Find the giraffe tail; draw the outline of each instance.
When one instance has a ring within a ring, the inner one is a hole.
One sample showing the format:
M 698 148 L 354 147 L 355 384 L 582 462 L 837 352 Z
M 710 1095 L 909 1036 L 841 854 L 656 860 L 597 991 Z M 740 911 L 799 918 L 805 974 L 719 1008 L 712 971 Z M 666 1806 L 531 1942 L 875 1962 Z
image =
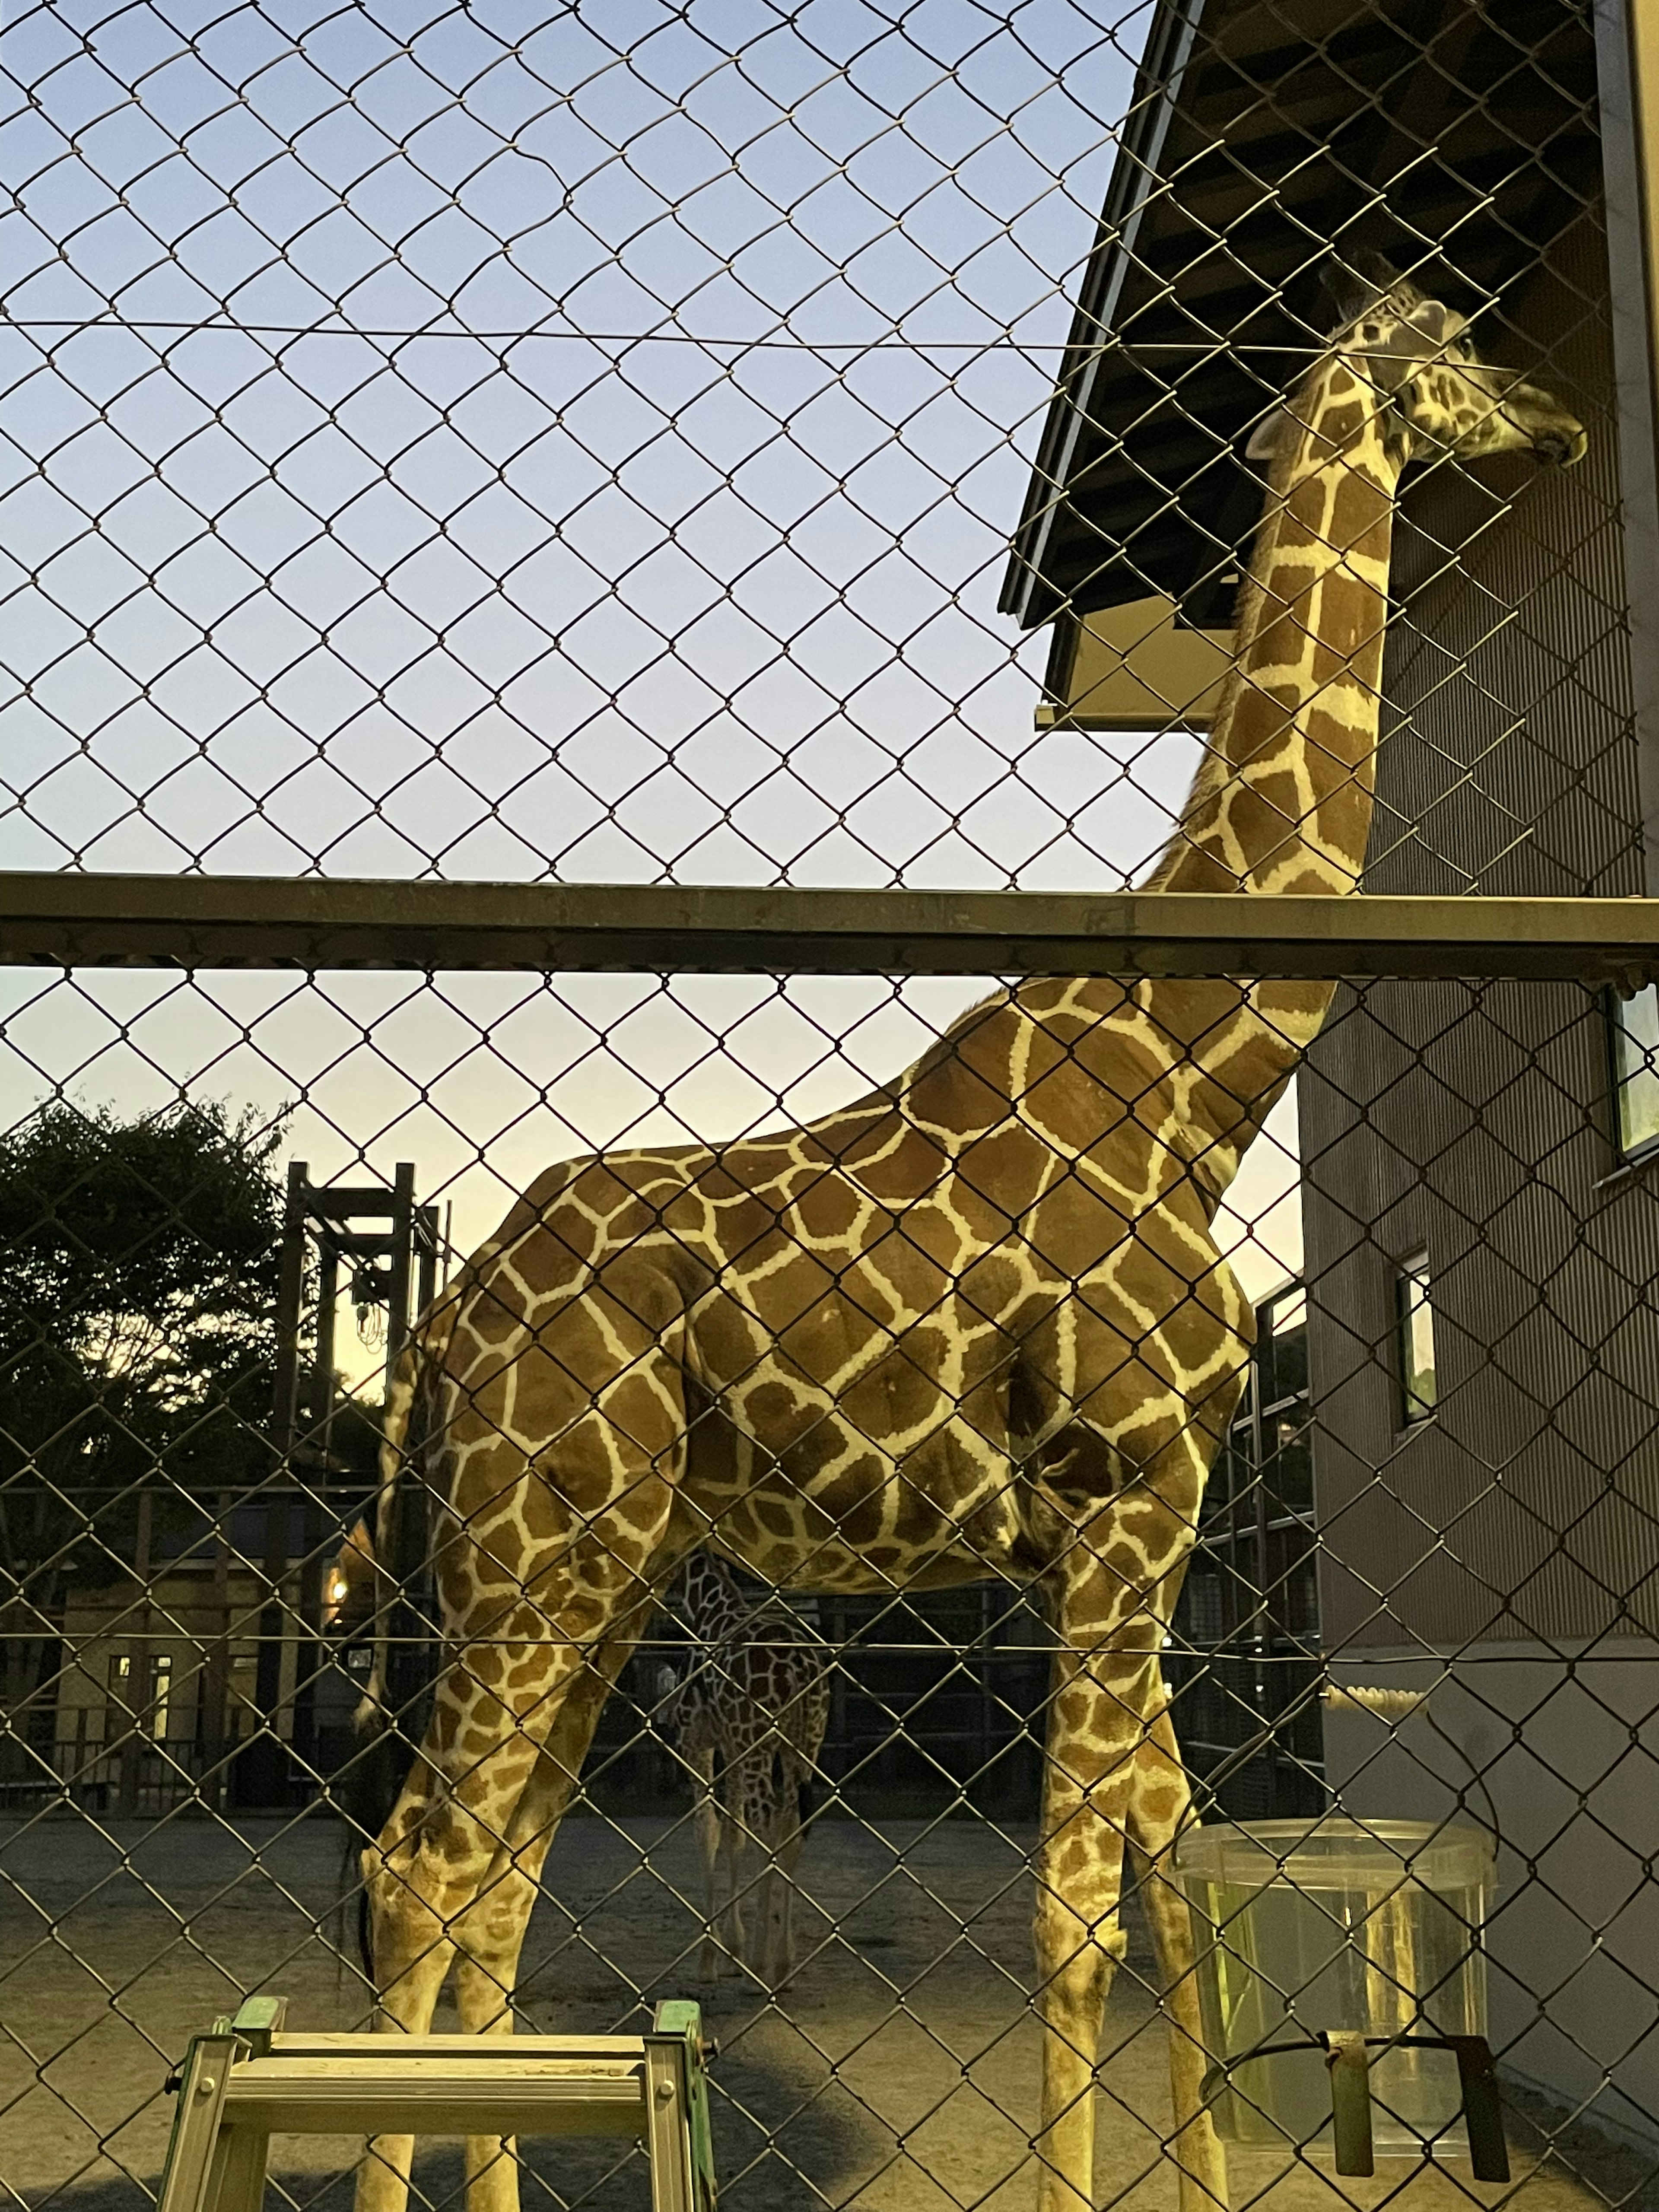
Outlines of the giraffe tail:
M 388 1399 L 374 1532 L 360 1522 L 350 1541 L 372 1561 L 374 1590 L 372 1667 L 354 1717 L 355 1749 L 344 1769 L 333 1780 L 331 1796 L 343 1820 L 343 1901 L 356 1894 L 358 1946 L 366 1975 L 374 1979 L 368 1893 L 362 1877 L 362 1853 L 382 1835 L 404 1788 L 424 1735 L 440 1657 L 431 1571 L 431 1493 L 427 1470 L 430 1427 L 428 1354 L 417 1333 L 400 1357 Z
M 824 1796 L 815 1773 L 810 1771 L 800 1778 L 797 1795 L 799 1826 L 804 1830 L 809 1826 Z
M 339 1908 L 343 1921 L 355 1902 L 356 1947 L 363 1973 L 372 1986 L 374 1979 L 368 1893 L 363 1873 L 364 1849 L 374 1843 L 387 1823 L 411 1761 L 406 1745 L 400 1742 L 380 1688 L 378 1650 L 376 1669 L 354 1715 L 354 1748 L 344 1766 L 331 1779 L 329 1796 L 342 1818 Z M 356 1539 L 361 1547 L 368 1539 L 362 1530 Z

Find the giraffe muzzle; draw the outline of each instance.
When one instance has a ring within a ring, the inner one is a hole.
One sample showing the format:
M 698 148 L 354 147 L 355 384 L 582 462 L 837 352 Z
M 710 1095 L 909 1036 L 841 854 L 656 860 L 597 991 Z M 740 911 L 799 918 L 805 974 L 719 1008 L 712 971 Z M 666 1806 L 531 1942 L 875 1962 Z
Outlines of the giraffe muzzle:
M 1582 426 L 1573 423 L 1552 428 L 1540 433 L 1534 441 L 1533 450 L 1538 460 L 1554 465 L 1571 466 L 1583 459 L 1587 447 L 1587 436 Z

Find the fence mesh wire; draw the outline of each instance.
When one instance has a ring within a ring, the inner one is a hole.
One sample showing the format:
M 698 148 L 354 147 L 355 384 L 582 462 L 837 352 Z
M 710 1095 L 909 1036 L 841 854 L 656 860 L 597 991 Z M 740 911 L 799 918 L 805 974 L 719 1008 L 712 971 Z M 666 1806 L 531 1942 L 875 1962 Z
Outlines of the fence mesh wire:
M 128 2207 L 155 2193 L 183 2039 L 250 1991 L 282 1990 L 307 2027 L 367 2025 L 375 2005 L 355 1937 L 368 1802 L 413 1764 L 440 1674 L 466 1692 L 520 1660 L 507 1737 L 454 1753 L 426 1813 L 507 1833 L 499 1776 L 549 1715 L 526 1688 L 593 1626 L 568 1588 L 597 1454 L 690 1501 L 622 1561 L 627 1640 L 502 1995 L 526 2027 L 635 2027 L 660 1996 L 701 1994 L 720 2038 L 714 2132 L 728 2202 L 903 2209 L 1175 2202 L 1198 2158 L 1170 2101 L 1164 2027 L 1193 2031 L 1152 1944 L 1168 1862 L 1126 1879 L 1127 1959 L 1070 2099 L 1097 2116 L 1092 2183 L 1038 2081 L 1079 1959 L 1098 1974 L 1111 1923 L 1065 1871 L 1069 1838 L 1147 1832 L 1084 1750 L 1159 1651 L 1205 1850 L 1188 1861 L 1208 2062 L 1279 2033 L 1486 2033 L 1499 2064 L 1516 2192 L 1542 2207 L 1644 2202 L 1659 2142 L 1653 1640 L 1659 1013 L 1653 988 L 1523 980 L 1261 985 L 898 975 L 240 972 L 77 965 L 5 969 L 0 1194 L 0 2197 L 20 2206 Z M 1095 890 L 1158 878 L 1181 887 L 1625 896 L 1644 887 L 1595 32 L 1573 0 L 1165 0 L 1137 8 L 710 4 L 17 7 L 5 31 L 3 867 L 15 872 Z M 1472 2193 L 1450 2059 L 1391 2046 L 1376 2069 L 1378 2178 L 1334 2176 L 1322 2069 L 1300 2057 L 1212 2081 L 1235 2203 Z M 643 2203 L 637 2151 L 523 2142 L 526 2203 Z M 294 2143 L 277 2160 L 286 2202 L 338 2202 L 354 2147 Z M 1355 406 L 1343 429 L 1310 397 L 1340 330 Z M 456 2199 L 461 2161 L 432 2145 L 415 2166 L 421 2202 Z M 402 1355 L 427 1427 L 382 1431 Z M 1115 1685 L 1079 1731 L 1079 1652 Z M 651 1392 L 679 1393 L 678 1430 L 653 1442 Z

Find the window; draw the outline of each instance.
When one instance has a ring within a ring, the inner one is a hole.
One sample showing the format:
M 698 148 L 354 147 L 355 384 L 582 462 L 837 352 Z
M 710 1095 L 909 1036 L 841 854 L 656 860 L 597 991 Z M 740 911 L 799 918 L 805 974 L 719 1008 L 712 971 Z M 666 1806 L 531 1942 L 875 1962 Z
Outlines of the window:
M 173 1662 L 171 1654 L 151 1655 L 149 1663 L 149 1698 L 141 1724 L 157 1741 L 166 1739 L 171 1692 Z M 112 1657 L 107 1679 L 109 1699 L 121 1709 L 128 1717 L 137 1717 L 131 1708 L 132 1665 L 131 1656 L 118 1653 Z
M 1610 997 L 1608 1025 L 1613 1070 L 1614 1139 L 1621 1156 L 1631 1159 L 1659 1146 L 1659 987 L 1650 985 L 1630 999 Z
M 229 1733 L 240 1740 L 258 1732 L 258 1657 L 254 1652 L 240 1652 L 233 1655 L 228 1687 Z
M 1437 1377 L 1429 1267 L 1427 1252 L 1420 1252 L 1401 1263 L 1396 1277 L 1396 1310 L 1398 1364 L 1402 1404 L 1402 1426 L 1409 1426 L 1431 1416 L 1437 1401 Z
M 172 1686 L 173 1660 L 169 1654 L 154 1656 L 150 1662 L 149 1708 L 146 1722 L 155 1741 L 164 1741 L 167 1736 Z

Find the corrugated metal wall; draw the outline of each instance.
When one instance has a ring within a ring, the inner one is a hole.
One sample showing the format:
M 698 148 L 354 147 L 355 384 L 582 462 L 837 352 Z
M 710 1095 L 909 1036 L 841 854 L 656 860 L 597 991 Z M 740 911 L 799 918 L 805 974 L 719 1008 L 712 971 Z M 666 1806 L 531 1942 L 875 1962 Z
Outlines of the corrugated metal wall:
M 1599 992 L 1573 986 L 1387 984 L 1342 994 L 1301 1081 L 1307 1249 L 1325 1634 L 1331 1650 L 1423 1644 L 1451 1650 L 1474 1638 L 1572 1640 L 1653 1626 L 1659 1607 L 1649 1584 L 1659 1523 L 1659 1167 L 1620 1171 L 1610 1134 L 1605 1018 Z M 1589 459 L 1571 474 L 1534 477 L 1509 462 L 1423 479 L 1405 502 L 1386 682 L 1392 713 L 1367 889 L 1391 892 L 1635 893 L 1642 886 L 1604 256 L 1592 211 L 1517 300 L 1507 344 L 1487 326 L 1488 347 L 1577 395 L 1593 432 Z M 1433 1277 L 1441 1401 L 1433 1421 L 1401 1430 L 1394 1279 L 1398 1261 L 1426 1246 Z

